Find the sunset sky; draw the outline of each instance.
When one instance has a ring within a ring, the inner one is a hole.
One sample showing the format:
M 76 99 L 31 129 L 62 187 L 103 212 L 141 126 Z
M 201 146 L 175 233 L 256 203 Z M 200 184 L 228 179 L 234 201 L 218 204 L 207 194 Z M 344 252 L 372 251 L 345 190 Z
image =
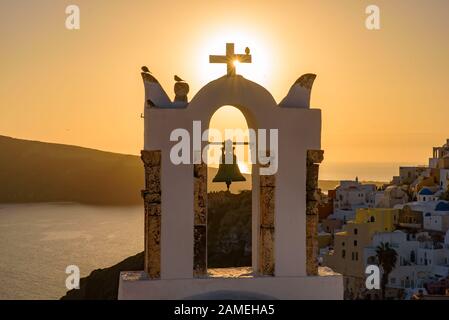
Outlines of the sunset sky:
M 1 0 L 0 5 L 1 70 L 0 87 L 0 134 L 20 138 L 70 144 L 123 153 L 139 154 L 143 141 L 143 122 L 141 118 L 144 96 L 140 67 L 145 64 L 160 81 L 169 95 L 173 98 L 173 75 L 178 74 L 190 84 L 189 99 L 203 86 L 226 72 L 225 65 L 208 64 L 208 54 L 225 54 L 225 42 L 235 42 L 237 53 L 243 53 L 246 46 L 250 47 L 254 63 L 237 67 L 237 72 L 267 88 L 279 103 L 293 83 L 302 74 L 310 72 L 318 74 L 312 93 L 312 106 L 322 109 L 323 119 L 322 144 L 326 159 L 323 165 L 327 178 L 343 178 L 343 172 L 329 172 L 333 165 L 350 162 L 366 164 L 366 168 L 375 163 L 425 163 L 430 155 L 432 146 L 442 145 L 449 136 L 449 40 L 449 0 L 419 1 L 415 0 L 371 1 L 352 0 L 286 1 L 156 1 L 81 0 L 65 1 L 43 0 Z M 374 3 L 381 8 L 381 31 L 371 31 L 365 28 L 365 7 Z M 72 31 L 65 29 L 65 7 L 76 3 L 81 9 L 81 30 Z

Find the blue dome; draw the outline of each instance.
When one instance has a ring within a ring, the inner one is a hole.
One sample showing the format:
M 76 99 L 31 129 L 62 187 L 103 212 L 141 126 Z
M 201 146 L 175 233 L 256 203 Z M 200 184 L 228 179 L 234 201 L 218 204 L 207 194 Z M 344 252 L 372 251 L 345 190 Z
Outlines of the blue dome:
M 432 195 L 434 194 L 430 189 L 426 188 L 422 188 L 419 193 L 419 195 Z
M 441 202 L 438 203 L 435 208 L 435 211 L 449 211 L 449 203 L 441 201 Z

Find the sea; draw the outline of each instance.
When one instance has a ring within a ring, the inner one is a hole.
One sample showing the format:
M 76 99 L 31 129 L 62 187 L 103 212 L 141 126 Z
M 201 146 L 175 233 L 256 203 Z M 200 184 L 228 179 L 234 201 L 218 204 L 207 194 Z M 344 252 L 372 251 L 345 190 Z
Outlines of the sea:
M 65 281 L 67 276 L 66 271 L 67 266 L 72 265 L 78 266 L 82 277 L 88 275 L 95 269 L 111 266 L 130 256 L 143 251 L 143 207 L 110 207 L 92 206 L 70 203 L 43 203 L 41 204 L 0 204 L 0 299 L 58 299 L 66 293 Z

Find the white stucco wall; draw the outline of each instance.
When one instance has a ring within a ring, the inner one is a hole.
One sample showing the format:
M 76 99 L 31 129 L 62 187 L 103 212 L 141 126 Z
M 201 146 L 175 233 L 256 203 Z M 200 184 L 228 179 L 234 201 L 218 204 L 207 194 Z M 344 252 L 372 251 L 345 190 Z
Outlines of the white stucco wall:
M 341 275 L 293 277 L 268 277 L 246 278 L 215 278 L 195 279 L 161 280 L 141 280 L 129 279 L 134 277 L 132 272 L 122 272 L 120 279 L 118 297 L 119 300 L 173 299 L 177 300 L 182 299 L 197 299 L 196 297 L 200 296 L 202 300 L 213 299 L 217 296 L 224 295 L 228 299 L 239 300 L 242 294 L 252 297 L 257 300 L 257 296 L 262 296 L 266 299 L 272 299 L 295 300 L 303 299 L 320 300 L 342 300 L 344 291 L 343 286 L 343 279 Z

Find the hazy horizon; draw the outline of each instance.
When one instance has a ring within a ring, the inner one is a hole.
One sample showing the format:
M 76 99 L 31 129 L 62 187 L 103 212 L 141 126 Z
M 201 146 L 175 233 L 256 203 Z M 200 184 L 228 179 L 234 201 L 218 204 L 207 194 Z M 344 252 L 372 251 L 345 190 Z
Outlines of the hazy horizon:
M 143 110 L 144 92 L 139 68 L 146 64 L 173 98 L 173 75 L 178 74 L 190 84 L 189 100 L 205 84 L 225 74 L 225 66 L 208 64 L 208 54 L 224 54 L 225 42 L 235 42 L 237 52 L 243 52 L 246 46 L 250 47 L 254 63 L 238 66 L 238 73 L 266 87 L 278 102 L 284 97 L 292 84 L 301 74 L 312 72 L 318 75 L 312 93 L 312 107 L 321 109 L 323 118 L 322 144 L 325 154 L 321 178 L 335 174 L 334 180 L 355 175 L 364 180 L 389 175 L 393 170 L 391 164 L 425 164 L 431 153 L 432 147 L 442 145 L 447 139 L 449 64 L 449 43 L 447 39 L 449 2 L 444 0 L 420 1 L 416 0 L 376 1 L 381 11 L 381 30 L 371 32 L 365 28 L 365 8 L 372 2 L 355 0 L 287 1 L 266 2 L 248 1 L 187 2 L 183 1 L 162 2 L 137 0 L 130 4 L 124 1 L 77 1 L 81 14 L 81 30 L 70 31 L 65 28 L 65 8 L 70 2 L 9 0 L 0 3 L 0 32 L 3 42 L 0 63 L 2 74 L 0 81 L 0 134 L 18 138 L 67 144 L 127 154 L 139 154 L 143 143 L 143 123 L 140 115 Z M 340 163 L 354 163 L 356 172 L 347 171 Z

